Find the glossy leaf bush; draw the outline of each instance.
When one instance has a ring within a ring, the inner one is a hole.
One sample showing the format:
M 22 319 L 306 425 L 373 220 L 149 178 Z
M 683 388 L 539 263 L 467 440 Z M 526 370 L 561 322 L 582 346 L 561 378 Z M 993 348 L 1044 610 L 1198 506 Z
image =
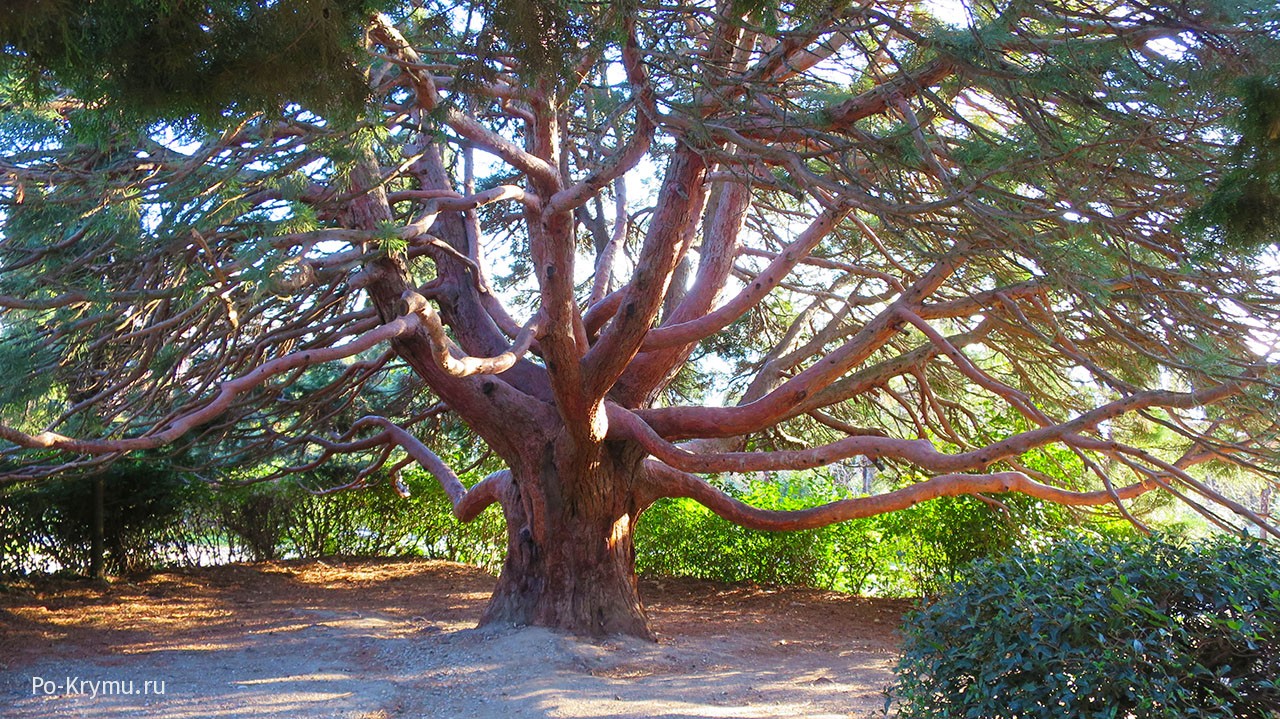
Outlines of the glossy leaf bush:
M 1265 544 L 1224 539 L 1198 544 L 1157 537 L 1131 541 L 1072 539 L 1037 550 L 1019 549 L 1000 561 L 978 563 L 951 591 L 906 620 L 904 652 L 889 702 L 895 716 L 910 719 L 964 717 L 1023 719 L 1046 717 L 1099 718 L 1249 717 L 1280 718 L 1280 554 Z

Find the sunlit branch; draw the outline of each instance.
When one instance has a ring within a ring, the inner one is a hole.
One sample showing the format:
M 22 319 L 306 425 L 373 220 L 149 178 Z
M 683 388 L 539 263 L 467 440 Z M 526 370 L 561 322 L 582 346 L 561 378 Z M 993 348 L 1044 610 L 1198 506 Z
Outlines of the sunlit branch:
M 438 365 L 447 373 L 455 377 L 466 377 L 478 374 L 499 374 L 511 368 L 529 349 L 539 331 L 539 317 L 530 320 L 521 331 L 508 351 L 492 357 L 477 358 L 463 354 L 448 337 L 437 313 L 422 295 L 408 290 L 403 296 L 405 315 L 412 314 L 419 317 L 430 338 L 433 356 Z
M 1152 407 L 1197 407 L 1239 393 L 1242 388 L 1234 385 L 1219 385 L 1194 392 L 1147 391 L 1106 403 L 1069 421 L 1019 433 L 977 449 L 956 454 L 940 453 L 931 441 L 924 439 L 903 439 L 874 436 L 855 436 L 807 449 L 765 452 L 694 453 L 666 440 L 639 415 L 614 405 L 607 405 L 611 436 L 636 441 L 659 460 L 679 469 L 694 472 L 740 472 L 814 468 L 857 456 L 899 459 L 930 472 L 952 472 L 982 469 L 1008 457 L 1015 457 L 1033 449 L 1096 429 L 1101 423 L 1140 409 Z
M 416 313 L 396 319 L 338 346 L 299 351 L 265 363 L 242 376 L 220 383 L 216 396 L 196 409 L 179 414 L 164 426 L 138 437 L 113 440 L 78 439 L 51 432 L 30 435 L 5 425 L 0 425 L 0 438 L 21 446 L 33 449 L 52 449 L 85 454 L 115 453 L 151 449 L 171 443 L 197 427 L 216 418 L 228 409 L 239 396 L 261 385 L 274 376 L 302 368 L 349 357 L 417 329 L 422 321 Z
M 614 267 L 617 255 L 626 239 L 630 224 L 627 208 L 626 184 L 625 177 L 618 176 L 614 182 L 615 221 L 609 239 L 597 257 L 591 292 L 588 299 L 588 307 L 594 307 L 610 293 L 613 281 Z M 589 335 L 593 333 L 593 322 L 590 318 L 591 314 L 590 309 L 584 317 L 584 325 Z
M 703 338 L 722 330 L 759 302 L 777 286 L 794 266 L 800 262 L 829 233 L 850 210 L 824 211 L 766 268 L 759 273 L 755 281 L 732 299 L 710 313 L 697 319 L 675 325 L 665 325 L 647 334 L 642 345 L 643 352 L 689 343 Z
M 388 50 L 401 61 L 401 66 L 412 81 L 419 105 L 425 110 L 430 111 L 440 107 L 446 123 L 455 131 L 477 145 L 493 153 L 520 170 L 532 176 L 554 181 L 559 177 L 557 171 L 542 159 L 530 153 L 485 127 L 474 118 L 451 106 L 441 107 L 441 99 L 431 74 L 421 69 L 421 63 L 414 48 L 400 33 L 386 16 L 379 14 L 374 19 L 374 32 Z
M 957 473 L 938 475 L 898 490 L 878 495 L 840 500 L 808 509 L 794 510 L 764 510 L 745 504 L 693 474 L 681 471 L 655 460 L 647 460 L 645 467 L 653 495 L 661 497 L 683 497 L 695 500 L 726 520 L 747 528 L 772 531 L 791 531 L 816 528 L 840 522 L 898 511 L 929 500 L 953 496 L 1014 492 L 1069 506 L 1095 506 L 1113 502 L 1112 495 L 1107 491 L 1077 492 L 1042 484 L 1019 472 L 1009 471 L 986 474 L 965 474 Z M 1130 485 L 1117 490 L 1117 495 L 1124 499 L 1132 499 L 1157 487 L 1151 482 Z
M 367 416 L 358 420 L 352 427 L 353 431 L 369 426 L 381 427 L 382 431 L 375 438 L 385 437 L 388 441 L 401 448 L 424 469 L 436 478 L 449 500 L 455 516 L 462 521 L 469 521 L 479 514 L 484 508 L 498 500 L 503 489 L 510 480 L 510 473 L 504 470 L 492 474 L 468 490 L 451 467 L 419 439 L 387 418 L 378 416 Z
M 692 148 L 684 147 L 673 156 L 640 256 L 641 260 L 628 285 L 622 289 L 619 310 L 601 332 L 600 338 L 583 359 L 584 376 L 588 379 L 584 394 L 596 402 L 609 390 L 641 347 L 650 324 L 659 311 L 673 272 L 685 249 L 690 234 L 687 229 L 696 221 L 705 200 L 703 182 L 707 167 Z
M 627 23 L 627 39 L 622 49 L 621 58 L 634 97 L 636 118 L 631 137 L 604 166 L 594 171 L 584 180 L 557 193 L 548 200 L 545 211 L 550 214 L 565 211 L 582 205 L 602 189 L 635 167 L 650 150 L 656 127 L 657 108 L 653 90 L 643 63 L 642 53 L 638 47 L 634 18 L 629 17 Z

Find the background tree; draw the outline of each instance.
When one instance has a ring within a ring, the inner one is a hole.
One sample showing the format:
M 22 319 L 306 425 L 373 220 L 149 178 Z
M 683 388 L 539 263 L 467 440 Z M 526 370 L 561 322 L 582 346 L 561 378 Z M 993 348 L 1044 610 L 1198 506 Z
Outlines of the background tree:
M 229 105 L 197 124 L 173 122 L 186 105 L 152 123 L 112 120 L 68 91 L 10 102 L 3 121 L 4 234 L 0 247 L 3 478 L 17 482 L 98 468 L 137 450 L 203 451 L 200 469 L 271 458 L 284 473 L 350 454 L 392 474 L 414 461 L 436 475 L 462 521 L 499 502 L 507 519 L 509 553 L 484 621 L 555 626 L 588 633 L 649 633 L 634 582 L 632 526 L 657 497 L 689 497 L 743 526 L 786 531 L 893 511 L 936 497 L 1015 492 L 1066 505 L 1125 505 L 1146 492 L 1167 491 L 1223 527 L 1272 528 L 1217 478 L 1228 467 L 1261 487 L 1276 478 L 1277 256 L 1268 223 L 1229 223 L 1244 207 L 1270 207 L 1274 194 L 1276 9 L 1266 4 L 977 3 L 948 13 L 936 3 L 755 2 L 423 2 L 367 17 L 363 39 L 370 101 L 354 120 L 283 91 L 269 113 Z M 795 511 L 757 511 L 717 489 L 709 474 L 797 471 L 860 458 L 880 462 L 898 489 Z M 454 413 L 507 468 L 468 488 L 420 438 L 441 411 Z

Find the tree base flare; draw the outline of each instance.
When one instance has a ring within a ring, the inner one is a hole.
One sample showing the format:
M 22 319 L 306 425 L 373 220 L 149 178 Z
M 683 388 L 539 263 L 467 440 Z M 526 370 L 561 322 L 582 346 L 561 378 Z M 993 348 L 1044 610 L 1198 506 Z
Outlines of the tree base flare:
M 518 511 L 506 506 L 508 525 L 508 554 L 496 587 L 480 622 L 481 626 L 541 626 L 586 636 L 626 635 L 656 640 L 639 597 L 634 565 L 631 515 L 626 513 L 613 520 L 592 521 L 577 517 L 575 521 L 561 523 L 557 531 L 543 533 L 543 542 L 537 541 Z

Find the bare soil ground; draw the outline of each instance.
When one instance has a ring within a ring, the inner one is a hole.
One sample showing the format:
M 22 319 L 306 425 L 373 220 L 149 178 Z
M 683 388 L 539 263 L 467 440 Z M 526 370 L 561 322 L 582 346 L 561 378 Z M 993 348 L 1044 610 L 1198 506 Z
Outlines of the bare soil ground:
M 323 561 L 239 565 L 160 573 L 114 583 L 48 582 L 11 587 L 0 595 L 0 716 L 26 719 L 38 717 L 146 717 L 170 719 L 262 717 L 372 719 L 399 717 L 813 717 L 868 717 L 880 710 L 897 647 L 896 627 L 907 604 L 804 589 L 733 586 L 690 580 L 644 580 L 642 590 L 659 642 L 619 639 L 591 642 L 537 629 L 473 629 L 495 580 L 477 569 L 444 562 L 409 560 Z

